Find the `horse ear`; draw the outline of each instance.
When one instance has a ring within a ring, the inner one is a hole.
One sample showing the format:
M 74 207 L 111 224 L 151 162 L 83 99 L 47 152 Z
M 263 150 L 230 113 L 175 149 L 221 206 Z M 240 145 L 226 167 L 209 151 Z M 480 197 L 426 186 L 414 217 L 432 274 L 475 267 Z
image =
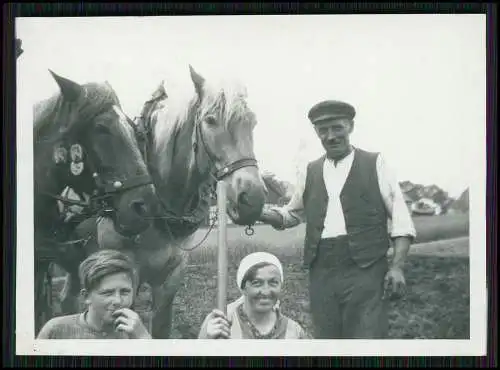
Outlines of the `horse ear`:
M 197 73 L 191 65 L 189 65 L 190 72 L 191 78 L 194 84 L 195 89 L 197 93 L 200 98 L 202 97 L 203 87 L 205 80 L 201 75 Z
M 164 81 L 163 79 L 155 91 L 153 92 L 152 97 L 153 100 L 156 99 L 163 97 L 167 97 L 168 99 L 168 96 L 164 87 Z
M 160 85 L 159 87 L 159 91 L 162 97 L 163 96 L 164 96 L 168 98 L 168 94 L 166 92 L 164 84 L 165 82 L 166 81 L 162 80 Z
M 80 97 L 83 92 L 82 86 L 77 83 L 65 78 L 58 75 L 49 69 L 49 71 L 52 75 L 59 87 L 64 98 L 70 101 L 76 101 Z

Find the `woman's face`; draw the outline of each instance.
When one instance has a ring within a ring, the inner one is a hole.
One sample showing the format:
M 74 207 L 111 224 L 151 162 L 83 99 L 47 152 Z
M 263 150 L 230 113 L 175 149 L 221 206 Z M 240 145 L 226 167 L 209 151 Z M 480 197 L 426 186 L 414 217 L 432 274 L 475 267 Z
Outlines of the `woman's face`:
M 131 307 L 133 300 L 133 282 L 129 274 L 125 273 L 116 273 L 103 278 L 98 286 L 94 289 L 87 293 L 85 300 L 89 307 L 105 324 L 112 324 L 114 320 L 112 313 L 118 309 Z
M 270 265 L 259 268 L 256 272 L 255 277 L 246 281 L 245 286 L 243 291 L 248 305 L 253 312 L 264 313 L 272 310 L 278 299 L 281 292 L 281 276 L 278 268 L 273 265 Z

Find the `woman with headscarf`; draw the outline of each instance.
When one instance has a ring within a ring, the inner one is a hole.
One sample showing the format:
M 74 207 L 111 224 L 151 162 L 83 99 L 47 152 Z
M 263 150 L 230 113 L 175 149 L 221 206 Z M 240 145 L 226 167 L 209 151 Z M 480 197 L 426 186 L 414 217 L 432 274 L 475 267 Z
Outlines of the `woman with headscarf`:
M 198 339 L 306 339 L 310 338 L 300 324 L 281 313 L 279 306 L 279 298 L 283 283 L 283 268 L 277 257 L 269 253 L 263 252 L 257 252 L 246 256 L 241 262 L 237 271 L 237 284 L 242 293 L 241 297 L 227 306 L 227 315 L 218 310 L 214 310 L 207 316 L 202 325 Z

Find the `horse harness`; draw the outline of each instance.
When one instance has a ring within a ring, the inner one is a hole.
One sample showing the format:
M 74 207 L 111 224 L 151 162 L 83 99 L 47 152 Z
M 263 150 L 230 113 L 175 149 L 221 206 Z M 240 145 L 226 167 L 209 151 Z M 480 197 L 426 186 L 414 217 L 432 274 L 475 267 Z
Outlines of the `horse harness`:
M 70 159 L 69 170 L 74 177 L 82 174 L 86 166 L 91 170 L 94 187 L 88 203 L 46 192 L 41 192 L 42 195 L 63 203 L 64 207 L 68 205 L 77 205 L 83 208 L 82 212 L 74 218 L 77 222 L 81 222 L 95 214 L 114 217 L 115 211 L 110 199 L 119 194 L 138 187 L 152 184 L 152 180 L 149 174 L 126 179 L 116 179 L 107 184 L 101 179 L 98 168 L 88 155 L 84 157 L 84 148 L 78 143 L 74 143 L 69 147 Z M 42 236 L 37 238 L 46 243 L 40 243 L 35 250 L 37 256 L 35 260 L 43 266 L 57 260 L 59 256 L 72 256 L 71 252 L 77 253 L 83 258 L 83 249 L 93 236 L 75 240 L 67 240 L 71 227 L 61 218 L 65 217 L 63 211 L 61 217 L 51 230 L 52 238 Z M 45 296 L 45 306 L 41 315 L 47 314 L 51 317 L 52 297 L 52 275 L 50 270 L 47 266 L 44 280 L 41 287 L 41 300 Z M 59 145 L 53 148 L 53 159 L 56 165 L 68 164 L 68 148 L 64 145 Z M 126 120 L 136 134 L 136 127 L 127 116 Z M 58 250 L 54 250 L 55 244 Z
M 203 184 L 201 192 L 206 196 L 216 198 L 216 193 L 214 187 L 215 183 L 230 175 L 241 168 L 253 166 L 257 167 L 257 160 L 254 158 L 242 158 L 228 164 L 217 170 L 216 162 L 205 141 L 201 127 L 201 120 L 195 121 L 195 137 L 192 146 L 195 158 L 199 147 L 198 142 L 201 141 L 203 148 L 207 155 L 211 165 L 214 170 L 210 175 L 209 184 Z M 164 215 L 156 217 L 157 221 L 163 220 L 163 222 L 157 222 L 158 229 L 166 231 L 173 237 L 169 223 L 182 228 L 187 228 L 189 234 L 195 231 L 203 221 L 203 217 L 192 215 L 185 215 L 181 216 L 173 214 L 163 206 Z M 147 164 L 148 158 L 148 144 L 151 140 L 151 135 L 153 128 L 151 125 L 151 118 L 154 108 L 149 110 L 145 118 L 144 114 L 135 118 L 136 124 L 136 136 L 141 152 Z M 178 248 L 189 251 L 193 250 L 202 244 L 215 225 L 216 217 L 214 217 L 207 233 L 203 239 L 196 245 L 190 249 Z M 254 231 L 251 225 L 247 225 L 245 232 L 248 236 L 253 235 Z M 146 102 L 146 104 L 153 104 L 165 96 L 157 96 Z M 193 213 L 200 209 L 200 204 L 202 200 L 203 196 L 199 196 L 199 200 L 198 205 Z
M 78 143 L 74 143 L 70 145 L 58 145 L 54 148 L 53 159 L 56 165 L 68 165 L 68 152 L 70 157 L 69 170 L 72 176 L 75 178 L 82 174 L 86 166 L 92 174 L 93 186 L 93 190 L 88 202 L 71 199 L 64 196 L 43 192 L 42 194 L 63 203 L 65 207 L 75 205 L 83 208 L 79 215 L 76 215 L 71 223 L 78 223 L 95 215 L 113 217 L 115 213 L 112 200 L 117 195 L 135 188 L 152 184 L 152 180 L 149 174 L 142 175 L 125 179 L 113 179 L 108 182 L 103 181 L 99 173 L 99 169 L 89 155 L 85 155 L 85 149 Z M 48 238 L 43 238 L 53 243 L 57 244 L 63 247 L 83 243 L 83 247 L 92 237 L 68 241 L 61 241 L 57 239 L 67 239 L 64 237 L 53 240 Z M 127 122 L 132 128 L 137 136 L 137 128 L 127 116 Z M 64 218 L 64 211 L 61 217 Z M 61 219 L 61 223 L 66 223 Z M 52 258 L 47 255 L 47 259 Z

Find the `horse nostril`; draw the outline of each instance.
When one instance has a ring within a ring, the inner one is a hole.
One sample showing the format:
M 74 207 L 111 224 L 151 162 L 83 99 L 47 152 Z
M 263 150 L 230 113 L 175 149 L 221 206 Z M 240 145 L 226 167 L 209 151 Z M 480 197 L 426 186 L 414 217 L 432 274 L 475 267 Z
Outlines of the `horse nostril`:
M 140 201 L 135 201 L 131 203 L 131 206 L 132 210 L 140 216 L 146 216 L 148 213 L 148 208 L 145 203 L 146 202 Z
M 244 192 L 241 192 L 238 198 L 238 203 L 249 206 L 250 204 L 248 196 L 248 194 Z

